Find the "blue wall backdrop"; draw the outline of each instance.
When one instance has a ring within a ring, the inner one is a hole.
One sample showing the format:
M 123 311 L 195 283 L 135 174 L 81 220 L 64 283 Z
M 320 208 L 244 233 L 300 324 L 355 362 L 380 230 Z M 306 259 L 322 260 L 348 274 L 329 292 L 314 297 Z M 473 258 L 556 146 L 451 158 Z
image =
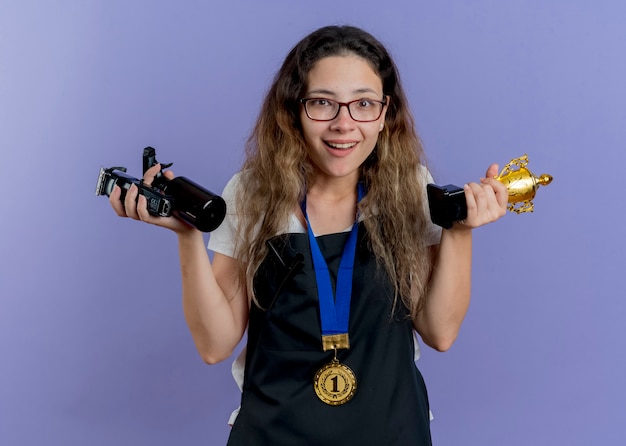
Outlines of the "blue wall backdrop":
M 371 31 L 390 48 L 399 66 L 436 181 L 458 184 L 481 177 L 488 165 L 528 153 L 531 171 L 554 174 L 554 183 L 538 192 L 534 214 L 511 216 L 475 232 L 473 302 L 457 343 L 446 354 L 424 348 L 419 364 L 427 382 L 434 416 L 432 435 L 437 446 L 625 445 L 626 298 L 622 281 L 626 263 L 623 173 L 626 157 L 626 3 L 620 0 L 597 0 L 297 1 L 0 0 L 0 445 L 224 445 L 228 434 L 227 418 L 238 403 L 238 391 L 230 375 L 230 361 L 207 367 L 198 357 L 183 319 L 175 236 L 164 230 L 115 217 L 105 198 L 93 195 L 99 168 L 121 165 L 140 176 L 142 148 L 156 146 L 159 160 L 174 163 L 174 171 L 219 192 L 241 163 L 244 143 L 272 77 L 291 46 L 310 31 L 326 24 L 353 24 Z

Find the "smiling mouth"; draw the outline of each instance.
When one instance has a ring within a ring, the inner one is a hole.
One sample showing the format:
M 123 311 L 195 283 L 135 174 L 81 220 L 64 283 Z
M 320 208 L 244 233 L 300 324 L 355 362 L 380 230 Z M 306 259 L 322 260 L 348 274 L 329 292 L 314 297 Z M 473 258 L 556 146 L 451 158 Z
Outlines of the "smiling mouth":
M 341 150 L 353 148 L 357 143 L 358 142 L 342 143 L 333 143 L 326 141 L 325 140 L 325 144 L 331 148 L 335 149 L 339 149 Z

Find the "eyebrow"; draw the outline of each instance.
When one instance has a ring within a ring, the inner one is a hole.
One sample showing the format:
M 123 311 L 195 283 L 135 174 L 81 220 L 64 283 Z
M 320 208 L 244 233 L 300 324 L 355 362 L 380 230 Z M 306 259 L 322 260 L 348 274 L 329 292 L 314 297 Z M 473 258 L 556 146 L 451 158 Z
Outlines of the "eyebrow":
M 323 88 L 319 89 L 311 90 L 307 92 L 307 96 L 315 94 L 318 94 L 332 96 L 337 97 L 336 93 L 330 90 L 324 89 Z M 352 95 L 353 94 L 372 93 L 376 95 L 378 95 L 378 93 L 374 90 L 370 88 L 361 88 L 352 91 Z

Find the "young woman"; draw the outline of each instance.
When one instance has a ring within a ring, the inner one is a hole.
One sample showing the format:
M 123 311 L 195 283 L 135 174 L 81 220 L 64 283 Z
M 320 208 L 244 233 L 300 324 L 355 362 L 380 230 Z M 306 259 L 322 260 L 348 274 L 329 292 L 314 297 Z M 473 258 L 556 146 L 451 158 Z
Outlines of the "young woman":
M 495 179 L 497 165 L 490 166 L 484 179 L 464 186 L 469 216 L 448 230 L 440 230 L 430 222 L 425 190 L 430 178 L 395 64 L 381 43 L 359 28 L 331 26 L 319 29 L 301 40 L 288 54 L 267 95 L 248 145 L 246 163 L 223 190 L 229 213 L 221 227 L 211 234 L 209 248 L 216 253 L 211 265 L 199 231 L 174 218 L 154 218 L 147 213 L 145 198 L 132 189 L 121 206 L 119 189 L 110 194 L 111 204 L 118 214 L 169 228 L 178 235 L 185 317 L 201 357 L 211 365 L 229 357 L 247 330 L 247 348 L 238 363 L 243 371 L 241 405 L 228 445 L 429 445 L 429 406 L 424 382 L 414 362 L 416 345 L 415 331 L 430 347 L 444 352 L 454 342 L 469 305 L 472 229 L 502 217 L 506 211 L 507 189 Z M 144 180 L 150 184 L 160 165 L 147 171 Z

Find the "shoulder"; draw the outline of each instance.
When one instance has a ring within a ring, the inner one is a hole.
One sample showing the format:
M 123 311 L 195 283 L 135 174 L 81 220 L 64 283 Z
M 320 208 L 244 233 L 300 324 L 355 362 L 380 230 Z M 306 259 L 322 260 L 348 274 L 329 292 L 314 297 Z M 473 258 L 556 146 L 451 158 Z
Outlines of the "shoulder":
M 422 183 L 425 188 L 426 184 L 431 183 L 434 181 L 431 173 L 428 168 L 424 165 L 420 163 L 417 167 L 417 174 L 418 180 Z
M 238 231 L 239 219 L 237 215 L 237 199 L 238 191 L 242 186 L 245 172 L 241 171 L 234 174 L 223 189 L 222 196 L 226 204 L 226 215 L 221 225 L 209 235 L 208 249 L 221 254 L 231 257 L 235 257 L 235 248 L 238 238 Z
M 236 212 L 237 207 L 237 203 L 245 197 L 246 191 L 254 190 L 254 182 L 250 170 L 242 170 L 235 173 L 230 179 L 225 186 L 222 193 L 222 197 L 225 201 L 227 205 L 227 212 Z
M 228 199 L 234 199 L 239 188 L 243 186 L 248 178 L 246 171 L 239 171 L 232 176 L 225 186 L 221 197 L 228 201 Z
M 225 218 L 221 225 L 217 229 L 211 233 L 209 240 L 208 247 L 211 250 L 231 257 L 235 257 L 235 247 L 239 243 L 243 242 L 240 232 L 240 225 L 246 223 L 246 213 L 243 209 L 241 216 L 238 212 L 238 201 L 245 197 L 246 191 L 253 190 L 255 180 L 252 176 L 250 170 L 243 170 L 234 174 L 223 189 L 222 196 L 226 203 L 227 210 Z M 307 229 L 303 227 L 295 213 L 292 213 L 276 235 L 287 233 L 305 233 Z
M 423 211 L 426 222 L 424 237 L 427 245 L 438 245 L 440 241 L 442 229 L 431 221 L 430 216 L 430 212 L 427 193 L 427 185 L 434 182 L 433 176 L 425 165 L 418 165 L 417 174 L 420 185 L 420 189 L 422 193 L 423 207 Z

